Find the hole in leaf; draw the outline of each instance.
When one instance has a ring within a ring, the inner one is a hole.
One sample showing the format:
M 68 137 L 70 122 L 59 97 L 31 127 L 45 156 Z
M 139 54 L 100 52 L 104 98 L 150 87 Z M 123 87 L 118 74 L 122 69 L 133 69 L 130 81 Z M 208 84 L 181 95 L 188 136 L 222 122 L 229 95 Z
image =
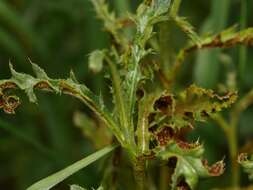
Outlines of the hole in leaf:
M 138 100 L 142 99 L 144 95 L 144 91 L 142 89 L 138 89 L 136 92 L 136 95 Z
M 148 123 L 151 124 L 155 119 L 156 113 L 150 113 L 148 116 Z
M 177 161 L 177 157 L 173 156 L 175 157 L 170 157 L 168 160 L 168 164 L 167 164 L 169 168 L 175 169 L 176 167 Z
M 157 147 L 158 145 L 158 143 L 156 139 L 153 139 L 149 141 L 149 149 L 153 149 Z
M 164 96 L 155 101 L 154 105 L 154 109 L 156 110 L 160 110 L 162 112 L 167 112 L 169 109 L 170 108 L 172 107 L 173 101 L 172 97 L 170 96 Z
M 190 120 L 194 119 L 194 117 L 193 112 L 186 112 L 188 111 L 184 112 L 184 117 L 185 115 L 186 119 L 192 119 Z
M 179 178 L 177 186 L 177 190 L 190 190 L 190 188 L 188 184 L 186 182 L 184 177 L 180 177 L 182 178 Z
M 153 126 L 148 129 L 150 131 L 148 132 L 155 133 L 156 132 L 159 126 L 157 125 L 155 125 Z

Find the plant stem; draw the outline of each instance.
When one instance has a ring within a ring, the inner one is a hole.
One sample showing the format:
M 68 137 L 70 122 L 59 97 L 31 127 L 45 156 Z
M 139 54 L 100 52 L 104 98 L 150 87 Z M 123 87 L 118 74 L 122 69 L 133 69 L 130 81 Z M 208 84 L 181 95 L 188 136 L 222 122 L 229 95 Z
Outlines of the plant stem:
M 237 132 L 238 119 L 237 118 L 235 119 L 231 119 L 231 123 L 230 128 L 228 135 L 228 139 L 229 151 L 231 162 L 231 174 L 232 174 L 231 178 L 232 184 L 231 184 L 233 188 L 237 188 L 238 187 L 240 183 L 239 166 L 237 162 L 238 149 L 238 145 Z
M 228 143 L 229 150 L 229 154 L 231 161 L 231 166 L 232 174 L 231 178 L 232 184 L 231 184 L 233 188 L 239 187 L 238 186 L 240 182 L 239 170 L 239 166 L 237 162 L 238 148 L 237 133 L 238 117 L 240 116 L 234 116 L 237 115 L 237 112 L 232 112 L 231 115 L 230 123 L 227 122 L 222 116 L 217 114 L 211 118 L 223 129 L 227 139 Z
M 136 183 L 136 190 L 145 190 L 147 189 L 145 183 L 146 179 L 145 168 L 145 162 L 146 162 L 144 158 L 141 156 L 140 156 L 136 158 L 133 163 L 134 167 L 133 165 L 134 172 L 134 176 Z
M 159 190 L 167 190 L 169 186 L 169 182 L 170 174 L 169 170 L 167 166 L 162 166 L 160 170 L 160 179 L 159 184 L 160 182 L 160 186 Z
M 237 128 L 239 121 L 240 114 L 247 108 L 252 104 L 253 100 L 253 90 L 252 90 L 247 94 L 240 100 L 232 111 L 231 114 L 229 134 L 228 136 L 229 144 L 230 155 L 232 164 L 232 184 L 234 188 L 237 188 L 240 184 L 239 165 L 237 162 L 238 148 L 237 129 Z

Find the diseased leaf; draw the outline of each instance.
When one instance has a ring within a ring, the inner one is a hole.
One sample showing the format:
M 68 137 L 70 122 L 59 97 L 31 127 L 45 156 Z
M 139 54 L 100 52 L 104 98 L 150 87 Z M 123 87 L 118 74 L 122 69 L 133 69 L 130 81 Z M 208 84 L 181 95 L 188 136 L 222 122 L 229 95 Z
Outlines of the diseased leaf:
M 175 129 L 179 129 L 183 127 L 193 127 L 195 121 L 205 121 L 212 114 L 219 112 L 228 107 L 236 101 L 237 97 L 237 92 L 228 92 L 225 96 L 220 96 L 216 94 L 211 90 L 207 90 L 196 86 L 196 85 L 192 85 L 182 92 L 177 95 L 168 94 L 166 92 L 157 99 L 154 104 L 154 109 L 158 111 L 158 113 L 156 112 L 157 117 L 163 118 L 164 122 L 165 123 Z M 156 118 L 155 120 L 160 120 Z
M 190 52 L 194 50 L 208 48 L 229 48 L 239 45 L 253 46 L 253 28 L 248 28 L 237 32 L 235 27 L 232 27 L 217 34 L 212 36 L 208 36 L 201 39 L 201 46 L 197 46 L 197 44 L 194 44 L 194 43 L 188 46 L 185 50 L 186 52 Z
M 245 153 L 241 153 L 238 158 L 239 165 L 240 163 L 241 165 L 242 166 L 244 171 L 249 175 L 249 179 L 252 180 L 253 180 L 253 156 L 251 156 L 248 160 L 248 155 Z
M 12 76 L 9 80 L 0 80 L 0 108 L 3 108 L 4 111 L 8 113 L 14 113 L 19 104 L 19 99 L 15 96 L 10 96 L 6 94 L 6 90 L 18 88 L 25 91 L 31 102 L 36 103 L 37 99 L 33 89 L 36 89 L 54 92 L 58 94 L 64 93 L 70 95 L 79 99 L 98 115 L 101 120 L 113 131 L 120 142 L 122 142 L 124 138 L 121 133 L 112 116 L 110 111 L 106 109 L 106 108 L 102 103 L 99 96 L 96 95 L 92 92 L 84 85 L 77 82 L 76 79 L 71 78 L 65 79 L 52 79 L 48 77 L 44 70 L 35 64 L 32 64 L 33 69 L 37 77 L 36 78 L 30 75 L 22 73 L 16 72 L 10 63 L 10 68 Z
M 185 142 L 180 142 L 182 141 L 177 142 L 171 141 L 164 149 L 160 149 L 156 150 L 157 156 L 168 163 L 169 167 L 173 168 L 174 170 L 172 177 L 172 185 L 171 183 L 172 190 L 183 188 L 187 188 L 194 189 L 198 182 L 199 178 L 207 177 L 218 176 L 222 174 L 224 170 L 224 164 L 222 160 L 209 167 L 206 160 L 203 160 L 203 155 L 204 151 L 203 146 L 197 143 L 190 144 Z
M 222 109 L 228 108 L 230 106 L 236 101 L 237 97 L 237 93 L 235 92 L 229 92 L 226 94 L 222 96 L 217 95 L 213 90 L 209 90 L 198 87 L 195 85 L 191 85 L 191 86 L 177 96 L 175 111 L 175 117 L 184 117 L 189 119 L 193 119 L 197 121 L 202 121 L 206 119 L 211 114 L 213 114 L 222 111 Z

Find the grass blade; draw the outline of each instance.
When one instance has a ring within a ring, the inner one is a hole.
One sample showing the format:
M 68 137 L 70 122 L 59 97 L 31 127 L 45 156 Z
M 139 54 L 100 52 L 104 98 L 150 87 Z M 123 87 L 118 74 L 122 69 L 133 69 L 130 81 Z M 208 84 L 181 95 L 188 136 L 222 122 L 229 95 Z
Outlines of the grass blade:
M 109 153 L 117 147 L 114 145 L 109 145 L 102 149 L 75 163 L 58 172 L 47 177 L 39 181 L 28 188 L 26 189 L 29 190 L 48 190 L 67 178 L 78 171 L 94 162 L 99 159 L 105 155 Z

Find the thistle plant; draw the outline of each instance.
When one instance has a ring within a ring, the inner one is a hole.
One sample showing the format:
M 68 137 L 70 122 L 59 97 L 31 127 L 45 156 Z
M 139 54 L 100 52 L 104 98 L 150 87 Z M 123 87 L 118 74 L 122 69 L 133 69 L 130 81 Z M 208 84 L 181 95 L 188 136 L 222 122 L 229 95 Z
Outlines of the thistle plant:
M 175 88 L 177 74 L 187 55 L 194 51 L 209 48 L 229 48 L 238 45 L 253 45 L 253 28 L 237 32 L 234 26 L 218 34 L 202 37 L 196 34 L 193 27 L 186 19 L 178 14 L 181 2 L 180 0 L 145 0 L 140 4 L 135 13 L 128 13 L 123 17 L 117 18 L 115 14 L 109 10 L 109 7 L 105 0 L 91 0 L 98 17 L 104 24 L 104 29 L 110 34 L 111 42 L 109 49 L 96 50 L 89 55 L 89 67 L 95 72 L 108 71 L 110 82 L 113 107 L 111 108 L 105 103 L 102 95 L 96 95 L 85 85 L 78 82 L 72 70 L 68 79 L 52 79 L 37 65 L 31 62 L 35 76 L 17 72 L 10 63 L 11 79 L 0 80 L 0 106 L 6 113 L 13 114 L 20 104 L 19 98 L 11 93 L 15 89 L 23 90 L 27 95 L 30 101 L 34 103 L 38 102 L 34 91 L 39 90 L 61 94 L 66 94 L 78 99 L 92 110 L 113 135 L 115 143 L 106 147 L 61 171 L 38 182 L 27 189 L 32 190 L 43 190 L 51 188 L 69 176 L 96 160 L 112 151 L 117 147 L 121 147 L 126 153 L 131 164 L 135 183 L 135 189 L 142 190 L 151 188 L 147 178 L 153 177 L 149 170 L 152 162 L 159 161 L 168 165 L 172 172 L 168 172 L 168 180 L 166 189 L 195 189 L 200 178 L 215 177 L 223 174 L 225 166 L 223 159 L 211 165 L 203 158 L 204 150 L 201 137 L 194 142 L 188 142 L 185 137 L 188 132 L 194 129 L 196 122 L 205 122 L 233 104 L 237 98 L 237 92 L 232 90 L 220 95 L 212 90 L 199 87 L 194 84 L 182 89 Z M 169 22 L 173 23 L 188 36 L 189 42 L 180 50 L 171 67 L 166 66 L 163 62 L 162 49 L 159 26 L 163 25 Z M 241 157 L 240 161 L 247 169 L 251 162 Z M 71 186 L 71 189 L 83 189 L 76 186 Z M 155 168 L 160 168 L 158 163 Z M 128 189 L 126 183 L 124 189 Z

